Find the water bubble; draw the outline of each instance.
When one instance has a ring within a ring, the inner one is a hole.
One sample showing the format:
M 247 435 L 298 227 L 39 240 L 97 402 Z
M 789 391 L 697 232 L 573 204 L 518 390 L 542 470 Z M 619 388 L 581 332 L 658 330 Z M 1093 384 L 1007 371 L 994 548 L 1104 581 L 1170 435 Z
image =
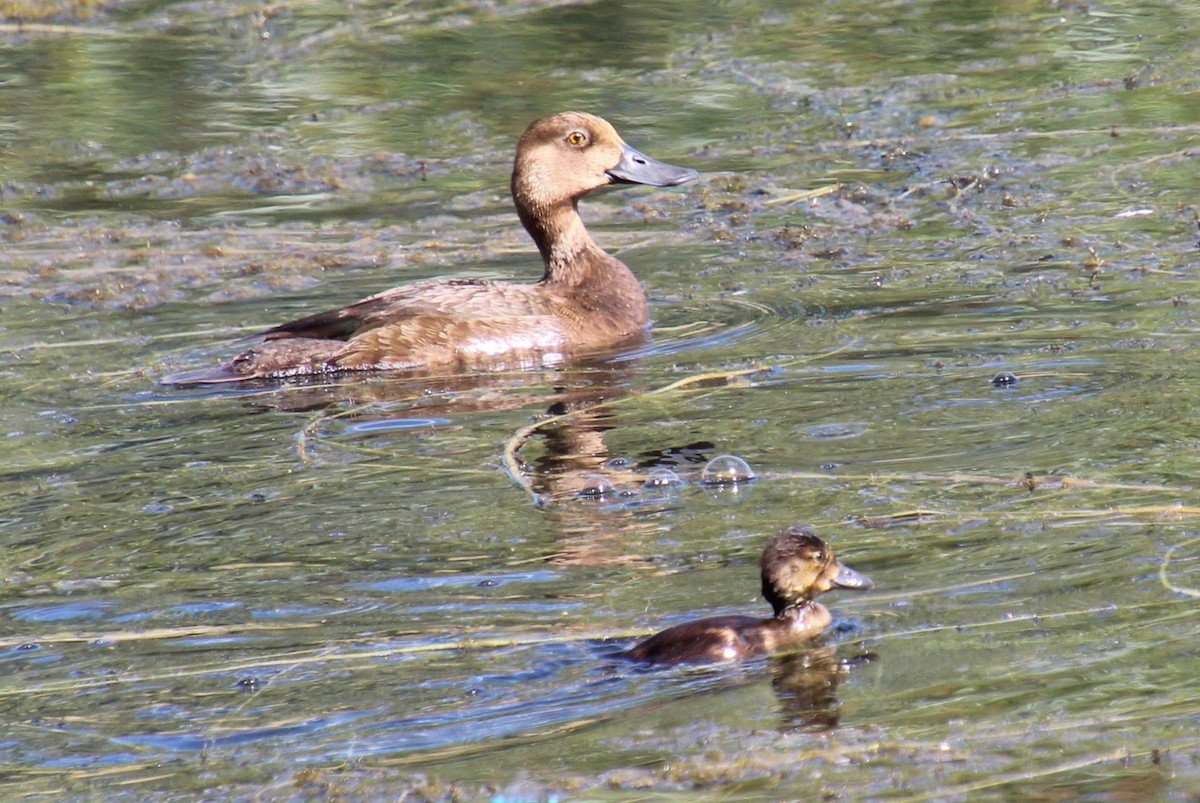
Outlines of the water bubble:
M 703 469 L 701 475 L 701 484 L 718 486 L 729 485 L 752 481 L 756 476 L 746 461 L 739 457 L 732 455 L 721 455 L 711 460 Z
M 753 488 L 753 484 L 748 482 L 741 483 L 709 484 L 703 486 L 705 496 L 712 502 L 723 505 L 729 505 L 740 504 L 748 498 Z
M 601 475 L 597 474 L 587 474 L 582 478 L 583 482 L 577 494 L 581 498 L 600 500 L 607 498 L 614 494 L 614 487 L 608 479 Z
M 643 488 L 650 490 L 664 490 L 674 488 L 681 486 L 683 482 L 676 472 L 668 468 L 662 467 L 658 467 L 651 470 L 647 473 L 643 482 Z

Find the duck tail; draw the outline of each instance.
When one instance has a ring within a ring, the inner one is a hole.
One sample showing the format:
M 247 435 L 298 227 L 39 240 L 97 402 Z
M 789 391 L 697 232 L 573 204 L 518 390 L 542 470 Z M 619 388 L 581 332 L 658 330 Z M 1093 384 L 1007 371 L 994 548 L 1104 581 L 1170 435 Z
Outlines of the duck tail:
M 282 338 L 266 341 L 243 352 L 228 362 L 216 367 L 182 372 L 164 377 L 161 384 L 174 385 L 220 384 L 251 380 L 326 373 L 336 369 L 334 361 L 345 345 L 342 341 L 304 338 Z

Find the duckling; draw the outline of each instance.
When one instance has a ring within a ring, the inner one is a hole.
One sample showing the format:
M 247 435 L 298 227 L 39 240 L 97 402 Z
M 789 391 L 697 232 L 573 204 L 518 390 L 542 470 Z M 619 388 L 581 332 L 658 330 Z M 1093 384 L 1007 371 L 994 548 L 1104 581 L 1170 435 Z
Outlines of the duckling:
M 738 661 L 774 652 L 819 636 L 831 623 L 830 611 L 813 598 L 831 588 L 870 589 L 874 584 L 868 577 L 840 563 L 822 540 L 810 531 L 799 527 L 788 527 L 766 544 L 761 557 L 762 594 L 774 609 L 774 617 L 765 619 L 738 615 L 716 616 L 674 626 L 644 640 L 626 652 L 625 656 L 636 660 L 660 664 L 699 663 Z
M 655 161 L 625 143 L 610 123 L 590 113 L 566 112 L 532 122 L 518 141 L 510 187 L 519 219 L 536 244 L 545 265 L 541 280 L 530 285 L 467 279 L 421 281 L 388 290 L 340 309 L 320 313 L 267 329 L 262 342 L 219 367 L 177 375 L 164 380 L 172 384 L 214 383 L 346 371 L 513 366 L 529 367 L 556 363 L 569 355 L 599 353 L 644 336 L 649 314 L 641 285 L 628 267 L 594 243 L 577 211 L 577 203 L 586 193 L 609 184 L 677 185 L 699 177 L 696 171 Z

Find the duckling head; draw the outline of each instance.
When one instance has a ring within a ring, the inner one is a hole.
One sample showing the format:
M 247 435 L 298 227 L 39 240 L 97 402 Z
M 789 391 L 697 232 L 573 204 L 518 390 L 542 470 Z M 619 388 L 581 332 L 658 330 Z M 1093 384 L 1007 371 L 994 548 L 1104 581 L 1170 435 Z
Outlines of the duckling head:
M 788 527 L 769 541 L 763 551 L 761 561 L 762 593 L 778 615 L 789 607 L 807 603 L 820 594 L 833 588 L 870 589 L 874 584 L 868 577 L 840 563 L 826 544 L 812 532 L 799 527 Z

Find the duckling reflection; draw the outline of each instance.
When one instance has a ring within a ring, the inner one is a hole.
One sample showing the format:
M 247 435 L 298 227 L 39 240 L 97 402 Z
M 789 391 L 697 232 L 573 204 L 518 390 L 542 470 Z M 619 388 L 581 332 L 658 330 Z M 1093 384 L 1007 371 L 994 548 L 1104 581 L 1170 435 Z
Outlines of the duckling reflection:
M 765 619 L 738 615 L 712 617 L 675 626 L 646 639 L 624 653 L 628 658 L 658 664 L 705 663 L 742 660 L 771 653 L 809 641 L 824 632 L 833 620 L 827 608 L 814 600 L 816 596 L 833 588 L 868 589 L 874 586 L 869 578 L 840 563 L 822 540 L 810 531 L 799 527 L 788 527 L 768 542 L 761 556 L 762 594 L 774 609 L 774 617 Z
M 847 676 L 850 669 L 876 659 L 874 653 L 864 652 L 845 660 L 838 657 L 836 646 L 824 645 L 810 649 L 773 655 L 770 660 L 771 685 L 780 703 L 783 730 L 809 729 L 822 731 L 835 729 L 839 725 L 840 710 L 836 692 L 839 685 Z

